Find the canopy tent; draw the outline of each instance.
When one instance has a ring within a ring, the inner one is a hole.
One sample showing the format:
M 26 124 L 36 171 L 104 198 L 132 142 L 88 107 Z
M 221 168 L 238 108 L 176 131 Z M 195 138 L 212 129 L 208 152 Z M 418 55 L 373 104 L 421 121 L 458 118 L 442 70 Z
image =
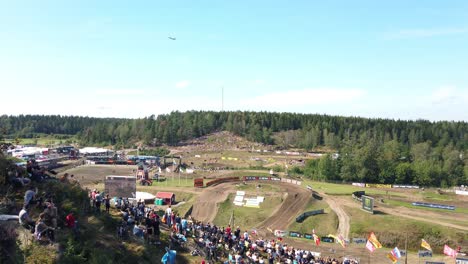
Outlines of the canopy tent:
M 153 194 L 145 192 L 139 192 L 137 191 L 135 196 L 136 200 L 153 200 L 157 197 L 153 195 Z
M 106 154 L 104 153 L 112 152 L 110 150 L 102 148 L 92 147 L 84 147 L 86 148 L 79 149 L 79 153 L 83 155 L 101 154 Z

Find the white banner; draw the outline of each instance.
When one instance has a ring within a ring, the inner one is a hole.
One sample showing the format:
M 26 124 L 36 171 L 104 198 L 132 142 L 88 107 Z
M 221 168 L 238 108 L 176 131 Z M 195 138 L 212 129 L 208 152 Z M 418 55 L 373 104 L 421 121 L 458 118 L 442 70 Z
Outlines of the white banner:
M 459 195 L 468 195 L 468 191 L 466 191 L 456 190 L 455 193 Z

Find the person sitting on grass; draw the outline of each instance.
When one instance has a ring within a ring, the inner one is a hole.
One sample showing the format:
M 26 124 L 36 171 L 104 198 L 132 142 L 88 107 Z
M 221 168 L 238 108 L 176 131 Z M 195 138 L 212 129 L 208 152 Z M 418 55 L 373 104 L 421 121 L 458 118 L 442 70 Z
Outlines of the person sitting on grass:
M 24 206 L 25 208 L 29 208 L 29 205 L 39 204 L 39 206 L 41 202 L 38 198 L 37 201 L 35 198 L 38 192 L 38 189 L 31 186 L 25 193 L 24 198 Z
M 19 223 L 25 228 L 31 231 L 31 233 L 34 233 L 35 224 L 33 220 L 30 217 L 28 211 L 29 210 L 24 207 L 23 207 L 19 214 Z
M 144 226 L 134 225 L 133 230 L 133 235 L 135 235 L 137 237 L 141 239 L 144 239 L 145 234 L 144 229 L 145 231 L 145 227 Z
M 45 222 L 45 214 L 43 213 L 41 213 L 36 223 L 34 235 L 37 241 L 48 242 L 52 242 L 51 238 L 49 237 L 48 232 L 49 230 L 53 230 L 53 228 L 46 225 Z

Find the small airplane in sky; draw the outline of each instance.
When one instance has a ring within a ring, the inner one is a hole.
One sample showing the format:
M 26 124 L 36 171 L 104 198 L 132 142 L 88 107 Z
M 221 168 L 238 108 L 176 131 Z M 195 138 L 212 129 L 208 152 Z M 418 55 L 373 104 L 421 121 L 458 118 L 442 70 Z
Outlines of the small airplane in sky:
M 176 40 L 176 37 L 167 37 L 171 40 Z

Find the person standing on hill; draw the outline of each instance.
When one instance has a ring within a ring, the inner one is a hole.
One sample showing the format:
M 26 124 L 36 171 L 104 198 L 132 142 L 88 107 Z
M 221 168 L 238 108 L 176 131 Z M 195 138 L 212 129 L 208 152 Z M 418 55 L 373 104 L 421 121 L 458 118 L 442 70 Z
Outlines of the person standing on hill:
M 105 205 L 105 209 L 108 214 L 110 210 L 110 200 L 109 195 L 106 195 L 105 200 L 104 198 Z
M 97 191 L 95 197 L 95 201 L 97 212 L 100 213 L 100 207 L 102 202 L 102 198 L 103 198 L 100 193 L 101 192 Z
M 165 212 L 166 214 L 166 222 L 169 227 L 171 227 L 171 222 L 172 218 L 171 220 L 172 212 L 171 205 L 169 204 Z
M 234 233 L 235 237 L 238 239 L 240 239 L 240 233 L 241 231 L 239 226 L 237 226 L 237 228 L 235 232 Z
M 98 190 L 94 189 L 93 190 L 90 194 L 90 198 L 92 203 L 92 207 L 95 208 L 96 206 L 96 195 L 97 191 Z
M 176 231 L 178 233 L 182 233 L 181 217 L 180 217 L 178 213 L 175 217 Z

